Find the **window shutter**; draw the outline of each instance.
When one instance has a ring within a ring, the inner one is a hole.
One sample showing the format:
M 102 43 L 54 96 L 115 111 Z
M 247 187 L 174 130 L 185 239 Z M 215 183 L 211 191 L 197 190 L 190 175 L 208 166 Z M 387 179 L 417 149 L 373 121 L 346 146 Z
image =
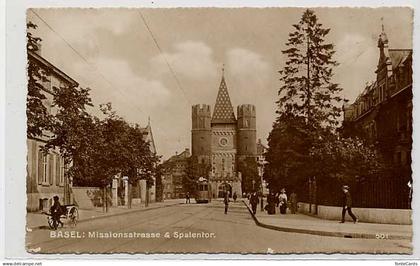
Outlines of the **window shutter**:
M 49 154 L 48 157 L 49 161 L 48 159 L 48 172 L 49 184 L 52 185 L 53 185 L 54 177 L 54 172 L 53 174 L 54 168 L 54 154 Z
M 56 155 L 56 169 L 55 178 L 56 176 L 55 180 L 55 183 L 58 187 L 60 184 L 60 178 L 61 176 L 60 169 L 61 171 L 60 166 L 60 159 L 61 159 L 59 155 Z
M 43 156 L 44 156 L 41 150 L 39 150 L 38 153 L 38 183 L 39 185 L 42 184 L 43 172 Z

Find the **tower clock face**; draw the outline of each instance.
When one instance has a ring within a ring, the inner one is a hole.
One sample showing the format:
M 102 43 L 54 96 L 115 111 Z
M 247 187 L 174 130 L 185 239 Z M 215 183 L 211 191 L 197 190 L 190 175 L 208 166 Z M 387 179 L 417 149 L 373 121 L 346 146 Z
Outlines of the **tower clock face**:
M 223 137 L 219 139 L 219 145 L 222 146 L 222 147 L 227 145 L 228 143 L 228 139 L 224 137 Z

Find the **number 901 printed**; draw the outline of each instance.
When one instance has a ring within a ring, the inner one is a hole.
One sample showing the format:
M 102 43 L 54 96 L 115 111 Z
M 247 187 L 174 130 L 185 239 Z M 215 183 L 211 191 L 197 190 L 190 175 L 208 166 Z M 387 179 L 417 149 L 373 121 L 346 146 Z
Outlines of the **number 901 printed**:
M 385 233 L 376 233 L 375 235 L 376 239 L 389 239 L 389 234 Z

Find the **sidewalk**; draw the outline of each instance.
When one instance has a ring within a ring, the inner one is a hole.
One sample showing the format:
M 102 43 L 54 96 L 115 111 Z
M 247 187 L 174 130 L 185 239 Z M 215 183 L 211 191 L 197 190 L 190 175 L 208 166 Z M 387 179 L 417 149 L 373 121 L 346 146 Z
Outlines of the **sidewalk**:
M 79 218 L 78 222 L 80 223 L 96 219 L 106 218 L 109 217 L 126 214 L 143 211 L 151 210 L 181 204 L 185 202 L 185 199 L 170 199 L 163 202 L 150 203 L 148 207 L 145 207 L 144 204 L 139 205 L 135 205 L 130 209 L 124 206 L 110 207 L 106 213 L 103 211 L 102 207 L 98 207 L 94 209 L 89 210 L 83 209 L 79 209 Z M 26 216 L 26 220 L 27 224 L 26 226 L 28 231 L 36 229 L 48 228 L 47 219 L 47 215 L 37 212 L 29 212 Z
M 302 214 L 292 214 L 288 213 L 284 215 L 280 215 L 277 207 L 275 215 L 269 215 L 265 212 L 260 212 L 260 206 L 258 206 L 256 215 L 254 216 L 248 203 L 245 200 L 244 202 L 257 225 L 263 227 L 270 229 L 287 232 L 302 233 L 325 236 L 329 236 L 349 238 L 389 239 L 403 239 L 412 240 L 412 225 L 379 224 L 369 223 L 360 223 L 355 224 L 351 222 L 347 222 L 342 224 L 337 221 L 327 220 Z

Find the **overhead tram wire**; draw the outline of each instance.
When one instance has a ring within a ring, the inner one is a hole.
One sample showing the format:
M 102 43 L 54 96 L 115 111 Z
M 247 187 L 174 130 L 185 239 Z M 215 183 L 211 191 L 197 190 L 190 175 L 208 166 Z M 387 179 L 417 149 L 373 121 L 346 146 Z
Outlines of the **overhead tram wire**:
M 167 59 L 157 40 L 147 22 L 144 16 L 141 11 L 142 10 L 138 10 L 138 15 L 140 16 L 141 20 L 149 33 L 152 39 L 160 54 L 163 58 L 167 66 L 177 85 L 178 89 L 182 92 L 185 99 L 186 99 L 190 106 L 192 105 L 191 101 L 189 99 L 186 94 L 186 93 L 181 84 L 175 72 L 170 64 Z
M 90 62 L 79 52 L 60 34 L 47 22 L 36 12 L 32 9 L 28 9 L 36 16 L 54 33 L 78 56 L 90 67 L 94 69 L 96 73 L 98 73 L 101 78 L 108 84 L 110 88 L 116 91 L 124 98 L 130 98 L 132 97 L 128 97 L 124 92 L 125 96 L 120 89 L 116 89 L 108 79 L 100 72 L 99 71 L 96 65 Z M 141 113 L 146 116 L 146 114 L 138 107 L 134 104 L 130 102 L 126 101 L 128 103 L 137 110 Z
M 85 64 L 94 69 L 96 73 L 98 73 L 103 80 L 107 83 L 109 87 L 115 91 L 121 96 L 124 98 L 130 98 L 132 97 L 127 97 L 127 94 L 123 95 L 122 91 L 120 89 L 116 89 L 108 79 L 100 72 L 99 71 L 96 65 L 90 62 L 79 52 L 61 35 L 56 31 L 54 30 L 52 26 L 47 23 L 41 16 L 34 11 L 34 10 L 30 9 L 30 11 L 38 17 L 45 25 L 63 41 L 73 52 L 83 60 Z M 146 116 L 145 112 L 143 111 L 137 106 L 131 102 L 127 101 L 125 101 L 129 104 L 135 109 L 137 110 L 145 116 Z M 156 123 L 152 126 L 157 129 L 157 130 L 161 132 L 166 132 L 160 128 Z M 167 136 L 166 134 L 163 135 Z

